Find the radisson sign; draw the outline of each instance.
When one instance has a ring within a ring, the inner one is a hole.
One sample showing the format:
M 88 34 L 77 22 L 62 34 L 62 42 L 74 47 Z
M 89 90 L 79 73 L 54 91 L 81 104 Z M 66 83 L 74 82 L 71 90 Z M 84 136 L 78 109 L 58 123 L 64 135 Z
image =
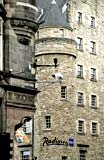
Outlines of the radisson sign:
M 68 142 L 63 140 L 60 140 L 57 138 L 56 137 L 52 139 L 47 139 L 49 138 L 45 137 L 43 139 L 43 146 L 46 145 L 61 145 L 68 146 Z

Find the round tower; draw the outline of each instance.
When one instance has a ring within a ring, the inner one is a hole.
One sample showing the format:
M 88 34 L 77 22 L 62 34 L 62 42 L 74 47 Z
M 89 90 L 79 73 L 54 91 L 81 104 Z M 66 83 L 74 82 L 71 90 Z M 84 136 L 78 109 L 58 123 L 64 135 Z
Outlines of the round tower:
M 51 159 L 49 160 L 60 159 L 64 155 L 68 155 L 71 157 L 74 153 L 73 148 L 70 147 L 68 143 L 68 139 L 72 137 L 74 141 L 75 136 L 73 131 L 75 128 L 75 123 L 73 123 L 75 120 L 73 115 L 75 110 L 73 110 L 75 101 L 74 99 L 75 73 L 75 66 L 77 54 L 76 47 L 76 42 L 72 38 L 72 30 L 58 6 L 55 0 L 53 0 L 48 7 L 46 11 L 42 16 L 42 21 L 44 21 L 36 35 L 35 48 L 35 57 L 37 60 L 37 64 L 48 65 L 53 63 L 53 59 L 57 58 L 58 64 L 57 68 L 51 67 L 44 67 L 37 69 L 37 86 L 41 91 L 38 96 L 37 105 L 36 120 L 35 124 L 36 128 L 36 145 L 35 152 L 36 150 L 36 155 L 39 160 L 44 159 L 42 160 Z M 53 76 L 56 73 L 62 74 L 61 79 Z M 66 142 L 66 145 L 63 143 Z
M 4 59 L 4 70 L 9 71 L 7 70 L 19 71 L 24 70 L 32 60 L 32 58 L 34 54 L 34 35 L 38 28 L 38 23 L 36 22 L 37 16 L 37 9 L 35 5 L 35 0 L 30 0 L 32 1 L 26 0 L 19 0 L 21 1 L 15 0 L 5 0 L 5 8 L 7 13 L 4 25 L 5 28 L 4 32 L 5 36 L 4 50 L 5 48 L 4 54 L 5 52 Z

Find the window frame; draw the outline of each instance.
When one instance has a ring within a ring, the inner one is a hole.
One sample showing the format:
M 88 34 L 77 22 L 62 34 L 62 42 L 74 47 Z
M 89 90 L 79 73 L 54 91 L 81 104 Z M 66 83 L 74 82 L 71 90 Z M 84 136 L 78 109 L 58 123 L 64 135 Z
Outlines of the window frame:
M 96 81 L 97 80 L 96 69 L 97 68 L 92 68 L 91 66 L 90 71 L 90 80 L 92 81 Z
M 21 152 L 21 160 L 30 160 L 31 156 L 31 152 L 30 150 L 24 150 L 22 151 Z M 30 153 L 30 154 L 25 155 L 29 157 L 24 157 L 24 155 L 23 155 L 25 152 Z
M 82 12 L 78 11 L 77 14 L 77 20 L 78 24 L 82 24 Z
M 82 149 L 80 149 L 79 152 L 79 160 L 86 160 L 86 155 L 87 151 Z M 82 152 L 82 153 L 81 154 L 81 152 Z M 82 156 L 83 156 L 83 157 L 82 158 Z
M 93 94 L 91 96 L 91 107 L 93 108 L 97 108 L 97 95 Z
M 77 92 L 77 105 L 80 106 L 84 106 L 84 96 L 83 92 L 79 92 L 81 91 Z
M 77 49 L 81 51 L 83 50 L 83 38 L 79 37 L 77 37 Z
M 25 121 L 23 124 L 22 129 L 23 127 L 23 132 L 27 134 L 32 133 L 32 120 L 28 121 Z
M 83 78 L 83 65 L 78 64 L 77 67 L 77 78 Z
M 95 17 L 93 16 L 91 16 L 91 19 L 90 24 L 91 28 L 95 28 Z
M 92 54 L 96 55 L 96 42 L 94 41 L 90 41 L 90 54 Z
M 67 86 L 61 86 L 61 99 L 67 99 Z
M 86 132 L 86 123 L 84 119 L 78 119 L 77 122 L 77 133 L 80 134 L 85 134 Z M 80 122 L 81 122 L 81 123 L 80 124 Z
M 91 135 L 97 136 L 97 134 L 98 136 L 100 132 L 99 128 L 99 124 L 98 121 L 91 121 Z M 95 126 L 93 126 L 94 123 Z M 93 129 L 93 127 L 94 127 L 94 128 Z
M 82 120 L 78 120 L 78 133 L 84 133 L 84 121 Z
M 51 129 L 51 116 L 47 115 L 46 117 L 45 115 L 45 128 L 47 129 Z

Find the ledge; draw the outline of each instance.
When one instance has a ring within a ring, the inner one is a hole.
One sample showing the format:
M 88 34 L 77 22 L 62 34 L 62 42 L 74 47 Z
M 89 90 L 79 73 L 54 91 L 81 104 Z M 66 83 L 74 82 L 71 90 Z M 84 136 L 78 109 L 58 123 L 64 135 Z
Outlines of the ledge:
M 7 18 L 11 20 L 10 21 L 11 25 L 14 26 L 21 27 L 28 26 L 28 28 L 29 28 L 36 32 L 38 30 L 39 26 L 39 24 L 35 21 L 31 21 L 33 20 L 25 18 L 21 18 L 11 17 L 10 19 L 9 17 Z
M 28 88 L 17 86 L 10 85 L 0 84 L 0 87 L 5 89 L 6 90 L 13 91 L 14 92 L 27 93 L 25 94 L 35 95 L 41 91 L 38 91 L 38 90 L 34 88 L 35 89 L 29 88 Z
M 57 41 L 63 41 L 76 45 L 76 41 L 72 39 L 61 37 L 46 37 L 48 38 L 44 38 L 38 39 L 36 40 L 35 43 L 46 42 L 46 41 L 51 42 L 56 40 Z

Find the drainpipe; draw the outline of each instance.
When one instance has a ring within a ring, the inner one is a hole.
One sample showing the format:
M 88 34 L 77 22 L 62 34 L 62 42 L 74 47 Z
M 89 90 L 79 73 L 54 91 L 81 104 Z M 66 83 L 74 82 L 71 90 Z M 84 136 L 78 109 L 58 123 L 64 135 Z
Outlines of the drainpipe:
M 34 160 L 34 116 L 32 116 L 32 160 Z
M 1 31 L 0 34 L 0 70 L 3 70 L 3 21 L 1 17 L 0 24 Z
M 6 11 L 3 5 L 3 3 L 4 5 L 3 0 L 1 0 L 0 7 L 0 30 L 1 28 L 0 33 L 0 71 L 3 71 L 4 69 L 4 25 L 6 17 Z M 1 123 L 1 127 L 0 129 L 1 133 L 6 132 L 6 111 L 5 104 L 6 96 L 5 92 L 3 88 L 0 88 L 1 92 L 0 93 L 1 98 L 0 96 L 1 100 L 0 104 L 1 120 L 0 118 Z M 2 75 L 1 76 L 2 78 Z

